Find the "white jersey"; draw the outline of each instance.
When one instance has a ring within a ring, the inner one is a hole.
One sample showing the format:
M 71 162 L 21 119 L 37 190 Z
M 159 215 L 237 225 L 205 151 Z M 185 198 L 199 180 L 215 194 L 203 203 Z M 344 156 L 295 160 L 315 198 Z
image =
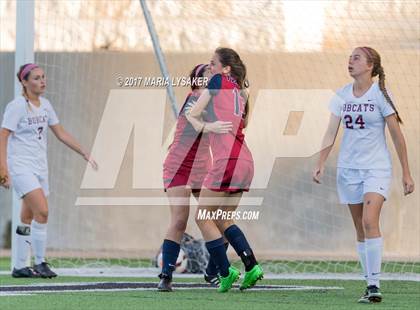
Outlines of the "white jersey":
M 347 85 L 337 91 L 337 96 L 330 102 L 329 109 L 335 115 L 341 118 L 344 130 L 337 166 L 342 168 L 363 169 L 391 169 L 392 165 L 391 161 L 391 157 L 386 144 L 385 129 L 385 117 L 395 113 L 394 109 L 388 103 L 380 90 L 378 83 L 375 82 L 363 96 L 359 97 L 355 97 L 353 93 L 353 83 Z
M 44 175 L 48 173 L 47 155 L 47 130 L 48 126 L 59 124 L 59 121 L 53 108 L 47 99 L 40 97 L 40 106 L 37 107 L 30 103 L 22 96 L 15 99 L 7 105 L 5 111 L 1 127 L 13 131 L 9 137 L 7 157 L 9 173 L 12 175 L 24 174 L 30 172 L 40 175 Z

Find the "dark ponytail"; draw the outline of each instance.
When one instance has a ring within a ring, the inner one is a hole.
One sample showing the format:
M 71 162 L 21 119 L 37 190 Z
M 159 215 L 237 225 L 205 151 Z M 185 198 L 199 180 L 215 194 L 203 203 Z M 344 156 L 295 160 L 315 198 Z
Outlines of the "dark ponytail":
M 388 103 L 389 103 L 396 113 L 396 115 L 398 122 L 402 124 L 403 123 L 401 118 L 395 106 L 386 89 L 385 84 L 385 74 L 382 66 L 379 66 L 376 71 L 377 71 L 378 77 L 378 81 L 379 87 L 381 91 Z

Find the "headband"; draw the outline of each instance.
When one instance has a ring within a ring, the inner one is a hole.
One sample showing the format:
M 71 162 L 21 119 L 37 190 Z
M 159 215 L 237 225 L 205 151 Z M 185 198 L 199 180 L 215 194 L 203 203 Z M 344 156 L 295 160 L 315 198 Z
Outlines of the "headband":
M 25 66 L 21 73 L 19 77 L 20 77 L 20 81 L 22 81 L 25 76 L 32 70 L 39 67 L 38 65 L 31 63 L 33 64 L 29 64 Z
M 206 64 L 202 64 L 200 65 L 199 65 L 195 71 L 195 77 L 197 77 L 199 72 L 205 67 L 208 65 Z

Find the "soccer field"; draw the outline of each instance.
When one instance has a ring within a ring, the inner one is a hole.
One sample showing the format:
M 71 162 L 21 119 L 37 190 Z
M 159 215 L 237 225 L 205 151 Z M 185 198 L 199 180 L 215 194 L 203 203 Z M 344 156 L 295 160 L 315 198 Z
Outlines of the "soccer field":
M 367 306 L 358 304 L 357 300 L 363 292 L 366 282 L 359 280 L 343 280 L 350 276 L 357 277 L 354 271 L 358 269 L 356 262 L 332 262 L 315 265 L 310 262 L 264 262 L 263 265 L 267 273 L 267 278 L 258 283 L 255 289 L 242 292 L 236 287 L 226 294 L 218 293 L 215 288 L 207 286 L 199 275 L 174 275 L 174 293 L 156 292 L 157 277 L 135 277 L 134 273 L 141 269 L 151 270 L 151 261 L 143 260 L 135 265 L 128 261 L 120 265 L 115 262 L 96 261 L 96 265 L 89 261 L 85 266 L 74 260 L 50 258 L 51 262 L 62 270 L 76 270 L 82 275 L 87 265 L 95 266 L 96 273 L 104 276 L 91 277 L 83 276 L 61 276 L 55 279 L 14 279 L 8 275 L 10 258 L 4 256 L 0 261 L 0 309 L 162 309 L 270 309 L 361 309 Z M 420 302 L 420 281 L 408 281 L 385 280 L 380 284 L 385 300 L 380 304 L 370 305 L 382 309 L 418 309 Z M 403 275 L 405 271 L 407 278 L 415 279 L 419 271 L 419 264 L 413 263 L 407 271 L 404 264 L 388 262 L 383 265 L 384 276 Z M 321 277 L 344 277 L 338 280 L 300 279 L 271 279 L 280 276 L 287 278 L 287 274 L 302 278 L 306 276 Z M 124 276 L 108 277 L 110 270 L 123 270 L 127 267 L 138 267 L 142 268 L 129 268 L 131 274 L 125 271 Z M 329 271 L 329 273 L 319 274 L 320 270 Z M 283 268 L 272 268 L 280 264 Z M 240 267 L 236 260 L 233 265 Z M 295 273 L 286 272 L 294 269 Z
M 382 290 L 385 298 L 381 304 L 369 305 L 360 305 L 356 302 L 364 287 L 364 281 L 338 280 L 263 280 L 260 286 L 279 286 L 276 290 L 270 289 L 252 290 L 241 292 L 236 288 L 227 293 L 222 294 L 217 292 L 214 288 L 202 288 L 176 289 L 171 293 L 162 293 L 155 290 L 157 279 L 151 278 L 102 278 L 60 277 L 54 280 L 47 280 L 37 279 L 31 280 L 13 279 L 8 276 L 1 276 L 0 281 L 2 288 L 0 292 L 0 309 L 102 309 L 237 309 L 361 309 L 365 307 L 373 306 L 379 309 L 418 309 L 420 302 L 420 283 L 408 281 L 382 281 Z M 124 283 L 147 287 L 149 283 L 153 283 L 148 290 L 143 288 L 119 290 L 78 291 L 66 292 L 24 293 L 29 295 L 8 296 L 4 291 L 7 286 L 39 286 L 47 284 L 71 284 L 96 283 Z M 178 284 L 188 283 L 193 284 L 203 283 L 201 279 L 193 278 L 184 278 L 174 281 Z

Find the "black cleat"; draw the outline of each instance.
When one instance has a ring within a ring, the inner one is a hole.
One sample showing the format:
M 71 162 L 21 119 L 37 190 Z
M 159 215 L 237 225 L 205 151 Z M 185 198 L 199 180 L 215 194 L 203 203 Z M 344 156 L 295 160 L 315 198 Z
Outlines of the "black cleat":
M 369 301 L 374 303 L 378 303 L 382 301 L 382 295 L 378 287 L 374 285 L 371 285 L 367 287 L 368 297 Z
M 219 276 L 217 275 L 209 275 L 206 273 L 204 273 L 204 280 L 212 286 L 213 286 L 217 287 L 220 282 Z
M 52 278 L 57 277 L 57 274 L 52 271 L 49 267 L 49 264 L 45 262 L 42 263 L 37 265 L 34 265 L 33 269 L 43 278 Z
M 363 295 L 359 298 L 358 303 L 370 303 L 368 290 L 366 289 L 364 293 L 364 295 Z
M 166 274 L 161 273 L 159 276 L 160 280 L 160 281 L 157 288 L 159 290 L 157 291 L 166 292 L 171 292 L 172 290 L 172 277 Z
M 39 278 L 40 276 L 40 274 L 38 273 L 30 267 L 26 267 L 19 269 L 13 268 L 12 275 L 13 278 Z

